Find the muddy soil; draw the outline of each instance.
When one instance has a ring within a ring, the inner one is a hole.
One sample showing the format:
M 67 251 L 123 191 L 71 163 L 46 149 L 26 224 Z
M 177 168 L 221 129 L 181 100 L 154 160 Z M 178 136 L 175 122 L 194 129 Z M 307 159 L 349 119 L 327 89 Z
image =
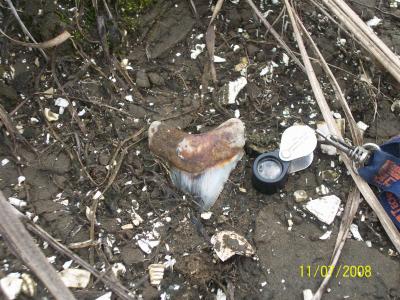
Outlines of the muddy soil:
M 205 48 L 195 59 L 190 56 L 205 43 L 205 33 L 212 11 L 209 1 L 194 1 L 199 18 L 195 17 L 188 1 L 158 1 L 140 13 L 138 23 L 121 22 L 118 5 L 110 5 L 115 20 L 105 22 L 106 42 L 102 44 L 90 4 L 76 8 L 70 1 L 18 1 L 17 8 L 23 20 L 38 40 L 46 40 L 66 29 L 73 33 L 74 39 L 46 52 L 50 59 L 48 64 L 37 50 L 16 45 L 0 36 L 0 103 L 9 114 L 19 133 L 14 141 L 2 127 L 0 138 L 0 188 L 6 196 L 26 201 L 26 206 L 18 208 L 65 245 L 87 241 L 90 237 L 90 209 L 96 191 L 105 191 L 96 212 L 95 238 L 98 242 L 91 258 L 87 247 L 73 250 L 100 270 L 110 272 L 111 267 L 119 263 L 126 269 L 114 275 L 138 297 L 145 299 L 225 299 L 223 295 L 231 299 L 302 299 L 303 289 L 316 290 L 323 279 L 320 273 L 312 274 L 319 266 L 328 265 L 352 180 L 337 155 L 326 155 L 317 147 L 313 164 L 308 169 L 289 176 L 288 182 L 279 193 L 269 196 L 257 192 L 251 185 L 251 167 L 257 153 L 277 149 L 283 131 L 297 122 L 314 127 L 322 118 L 306 76 L 291 60 L 286 60 L 284 52 L 254 16 L 246 1 L 226 1 L 216 22 L 216 55 L 225 60 L 216 64 L 218 83 L 212 84 Z M 164 163 L 149 153 L 146 128 L 153 120 L 163 120 L 192 133 L 202 133 L 235 116 L 240 118 L 246 126 L 246 154 L 232 173 L 212 211 L 211 218 L 203 219 L 195 198 L 174 188 Z M 364 135 L 365 141 L 380 143 L 400 133 L 399 111 L 391 107 L 399 98 L 399 84 L 351 38 L 308 2 L 297 5 L 301 18 L 329 63 L 344 92 L 356 120 L 369 125 Z M 341 266 L 369 266 L 372 276 L 353 276 L 341 272 L 331 280 L 324 299 L 400 299 L 400 259 L 373 211 L 364 201 L 354 219 L 363 240 L 359 241 L 349 236 L 339 262 Z M 371 0 L 349 1 L 357 13 L 366 21 L 376 16 L 383 20 L 374 30 L 396 53 L 400 52 L 400 9 L 390 7 L 386 2 Z M 253 257 L 235 256 L 225 262 L 220 261 L 209 242 L 212 235 L 220 230 L 232 230 L 244 236 L 257 252 Z M 304 189 L 310 199 L 321 197 L 321 185 L 328 189 L 324 192 L 341 198 L 341 209 L 333 224 L 328 226 L 318 220 L 304 208 L 305 202 L 296 202 L 292 193 Z M 279 15 L 284 5 L 263 1 L 255 1 L 284 39 L 293 50 L 297 51 L 287 14 Z M 31 273 L 0 238 L 0 278 L 12 272 Z M 24 39 L 17 23 L 4 3 L 0 8 L 0 28 L 17 39 Z M 151 286 L 147 276 L 149 264 L 175 262 L 172 268 L 168 268 L 159 287 Z M 107 287 L 94 280 L 84 289 L 72 289 L 78 299 L 94 299 L 107 293 Z M 225 102 L 226 84 L 244 75 L 248 83 L 232 105 Z M 336 118 L 344 116 L 320 67 L 315 63 L 316 71 Z M 68 260 L 39 239 L 38 243 L 58 271 Z M 56 121 L 47 121 L 43 113 L 46 108 L 59 114 L 55 99 L 62 97 L 72 103 Z M 34 299 L 50 299 L 51 295 L 35 276 L 38 286 Z M 115 57 L 122 65 L 124 72 L 118 72 L 109 57 Z M 249 62 L 241 72 L 234 67 L 244 61 Z M 320 239 L 327 231 L 333 231 L 329 239 Z M 146 251 L 139 245 L 153 241 Z M 267 66 L 270 71 L 265 75 L 259 75 Z M 107 17 L 106 10 L 101 6 L 100 13 Z M 26 180 L 18 184 L 21 175 Z

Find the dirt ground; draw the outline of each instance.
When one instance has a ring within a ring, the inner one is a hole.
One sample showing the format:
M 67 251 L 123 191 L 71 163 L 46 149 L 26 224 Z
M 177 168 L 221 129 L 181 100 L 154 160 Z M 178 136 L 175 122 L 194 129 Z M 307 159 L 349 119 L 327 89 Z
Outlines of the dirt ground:
M 74 1 L 15 1 L 19 14 L 37 40 L 44 41 L 68 29 L 74 38 L 47 52 L 50 60 L 47 64 L 39 51 L 14 44 L 0 36 L 0 101 L 20 133 L 14 142 L 2 127 L 0 138 L 0 189 L 8 196 L 25 201 L 27 205 L 19 209 L 65 245 L 86 241 L 90 239 L 90 221 L 87 215 L 96 191 L 107 189 L 96 211 L 95 237 L 98 242 L 91 258 L 88 246 L 73 251 L 93 264 L 99 270 L 108 270 L 120 262 L 126 270 L 118 273 L 118 280 L 140 299 L 223 299 L 222 293 L 230 299 L 302 299 L 303 289 L 316 290 L 324 278 L 300 273 L 302 268 L 328 265 L 341 219 L 340 214 L 330 226 L 323 224 L 305 210 L 304 203 L 295 203 L 293 192 L 304 189 L 312 200 L 320 196 L 316 188 L 325 185 L 331 194 L 339 197 L 344 208 L 352 180 L 338 156 L 326 155 L 316 148 L 314 161 L 308 169 L 292 175 L 280 193 L 269 196 L 257 192 L 251 185 L 251 167 L 257 152 L 277 149 L 283 130 L 297 122 L 314 127 L 322 118 L 306 76 L 291 60 L 285 61 L 284 52 L 254 16 L 246 1 L 226 1 L 216 23 L 216 55 L 226 60 L 216 64 L 218 83 L 214 86 L 209 75 L 206 49 L 193 60 L 191 52 L 205 42 L 204 36 L 211 13 L 211 1 L 195 0 L 199 21 L 194 16 L 189 1 L 158 1 L 140 13 L 139 22 L 125 22 L 112 2 L 111 11 L 118 22 L 106 21 L 103 46 L 99 37 L 90 1 L 79 3 L 79 11 L 84 13 L 77 21 Z M 205 132 L 239 113 L 246 127 L 246 154 L 232 173 L 208 220 L 202 217 L 193 197 L 174 188 L 161 161 L 149 153 L 146 129 L 152 121 L 162 119 L 193 133 Z M 362 121 L 369 126 L 365 133 L 365 141 L 380 143 L 400 133 L 399 110 L 392 106 L 399 98 L 400 85 L 353 40 L 308 2 L 298 1 L 297 9 L 306 27 L 317 43 L 344 91 L 356 121 Z M 363 242 L 348 236 L 339 265 L 370 266 L 373 274 L 368 278 L 349 278 L 343 275 L 332 279 L 324 299 L 400 299 L 400 259 L 373 211 L 364 201 L 352 222 L 358 226 Z M 400 53 L 400 8 L 390 8 L 387 1 L 360 0 L 347 2 L 366 21 L 376 16 L 383 20 L 374 30 L 395 53 Z M 220 230 L 232 230 L 244 236 L 257 251 L 254 257 L 235 256 L 223 263 L 219 260 L 210 244 L 210 237 Z M 298 51 L 287 14 L 280 15 L 283 4 L 256 0 L 257 4 L 277 30 L 292 49 Z M 245 75 L 248 83 L 232 105 L 223 101 L 227 83 L 242 76 L 234 67 L 244 58 L 249 62 Z M 12 272 L 31 273 L 0 239 L 0 278 Z M 17 23 L 4 2 L 0 6 L 0 28 L 16 39 L 25 40 Z M 149 264 L 176 260 L 174 266 L 166 270 L 159 289 L 150 285 L 147 274 Z M 72 290 L 78 299 L 94 299 L 108 292 L 107 287 L 94 280 L 87 288 Z M 315 63 L 316 71 L 332 110 L 344 116 L 322 69 Z M 42 241 L 36 240 L 58 271 L 69 260 Z M 48 122 L 43 113 L 46 108 L 58 113 L 55 98 L 66 98 L 72 103 L 56 121 Z M 51 295 L 36 278 L 38 285 L 34 299 L 51 299 Z M 146 254 L 138 244 L 150 240 L 154 242 Z M 123 72 L 116 70 L 112 57 L 123 63 Z M 266 76 L 259 75 L 267 65 L 273 70 Z M 318 238 L 330 229 L 332 233 L 328 240 Z M 19 175 L 27 179 L 18 184 Z M 294 223 L 288 231 L 288 220 Z M 107 15 L 102 5 L 101 14 Z

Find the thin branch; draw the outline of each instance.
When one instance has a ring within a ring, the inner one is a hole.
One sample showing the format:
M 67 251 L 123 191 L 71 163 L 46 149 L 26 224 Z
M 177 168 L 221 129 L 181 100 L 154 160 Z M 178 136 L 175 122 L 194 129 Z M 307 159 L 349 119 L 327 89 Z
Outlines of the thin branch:
M 71 34 L 67 31 L 65 31 L 59 35 L 54 38 L 44 42 L 38 43 L 29 43 L 16 40 L 9 36 L 2 30 L 0 28 L 0 33 L 10 40 L 14 43 L 22 46 L 34 48 L 39 48 L 44 49 L 53 47 L 57 46 L 61 44 L 71 37 Z
M 26 229 L 21 221 L 22 214 L 13 207 L 6 199 L 0 190 L 0 233 L 9 246 L 26 265 L 32 270 L 48 289 L 55 298 L 61 300 L 75 300 L 75 298 L 69 289 L 64 284 L 56 271 L 49 262 Z
M 6 0 L 7 3 L 13 14 L 17 20 L 20 25 L 21 28 L 26 35 L 36 44 L 37 44 L 37 42 L 33 37 L 24 24 L 18 14 L 11 0 Z M 48 57 L 44 51 L 44 50 L 39 48 L 39 50 L 42 54 L 47 61 L 48 59 Z

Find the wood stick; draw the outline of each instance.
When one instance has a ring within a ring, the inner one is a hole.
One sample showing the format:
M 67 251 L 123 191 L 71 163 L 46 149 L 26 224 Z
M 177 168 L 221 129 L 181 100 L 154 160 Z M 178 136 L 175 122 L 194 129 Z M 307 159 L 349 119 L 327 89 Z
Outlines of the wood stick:
M 14 43 L 22 46 L 34 48 L 39 48 L 44 49 L 53 47 L 57 46 L 61 44 L 71 37 L 71 34 L 67 31 L 65 31 L 60 34 L 54 38 L 44 42 L 38 43 L 30 43 L 24 42 L 14 39 L 6 34 L 3 30 L 0 29 L 0 33 L 10 40 Z
M 357 186 L 367 202 L 377 215 L 382 225 L 396 249 L 400 252 L 400 234 L 395 226 L 385 211 L 370 187 L 353 169 L 353 163 L 344 153 L 340 152 L 340 156 L 345 164 Z M 314 95 L 322 113 L 324 119 L 328 126 L 329 131 L 333 134 L 341 138 L 342 136 L 336 125 L 331 113 L 329 106 L 324 96 L 320 85 L 315 74 L 301 36 L 291 9 L 289 15 L 292 21 L 292 24 L 302 57 L 303 61 Z M 291 7 L 287 0 L 285 0 L 286 6 Z
M 20 26 L 22 30 L 33 42 L 37 44 L 36 40 L 33 37 L 22 21 L 17 12 L 11 0 L 6 0 L 7 3 L 10 9 L 20 25 Z M 48 59 L 48 57 L 44 51 L 44 50 L 39 48 L 39 50 L 42 54 L 47 61 Z
M 31 236 L 25 228 L 20 219 L 19 213 L 6 199 L 0 190 L 0 233 L 9 246 L 22 261 L 32 270 L 48 289 L 53 296 L 58 300 L 76 300 L 76 299 L 68 288 L 64 284 L 56 271 L 36 244 Z
M 304 66 L 289 47 L 284 41 L 279 34 L 271 25 L 262 14 L 252 0 L 246 0 L 247 2 L 264 25 L 271 33 L 281 46 L 298 66 L 299 66 L 301 70 L 305 72 L 305 70 Z
M 353 35 L 357 38 L 358 42 L 374 56 L 382 65 L 399 83 L 400 81 L 400 61 L 396 56 L 356 14 L 341 0 L 321 0 L 336 16 Z

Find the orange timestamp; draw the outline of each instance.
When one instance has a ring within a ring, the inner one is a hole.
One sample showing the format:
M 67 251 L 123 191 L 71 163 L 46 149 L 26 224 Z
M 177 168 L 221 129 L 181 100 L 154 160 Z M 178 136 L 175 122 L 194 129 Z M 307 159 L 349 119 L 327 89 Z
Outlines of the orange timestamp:
M 372 267 L 369 265 L 309 265 L 300 265 L 299 268 L 300 273 L 300 277 L 305 278 L 315 278 L 320 277 L 325 278 L 325 277 L 348 278 L 371 278 L 373 275 Z

